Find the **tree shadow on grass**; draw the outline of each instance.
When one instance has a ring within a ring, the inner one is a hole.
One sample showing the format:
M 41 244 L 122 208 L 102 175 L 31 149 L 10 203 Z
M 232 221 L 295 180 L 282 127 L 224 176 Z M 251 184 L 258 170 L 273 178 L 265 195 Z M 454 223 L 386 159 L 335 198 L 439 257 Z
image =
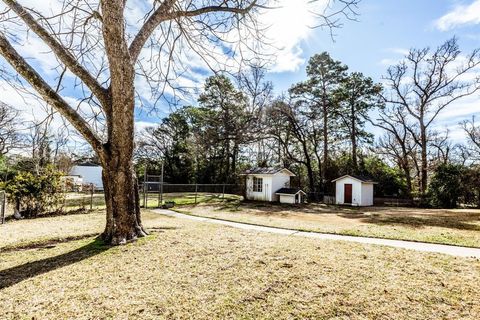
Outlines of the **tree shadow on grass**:
M 53 248 L 59 243 L 63 243 L 72 241 L 81 240 L 88 238 L 93 237 L 99 233 L 90 233 L 76 236 L 71 236 L 61 237 L 43 240 L 30 243 L 22 244 L 15 244 L 7 246 L 0 248 L 0 253 L 4 253 L 17 251 L 37 249 L 48 249 Z
M 0 290 L 11 286 L 28 279 L 78 262 L 101 253 L 109 249 L 111 246 L 106 245 L 101 239 L 97 238 L 86 245 L 74 250 L 60 255 L 31 262 L 0 271 Z
M 420 229 L 426 227 L 439 227 L 453 229 L 475 231 L 480 231 L 480 224 L 474 224 L 480 222 L 480 215 L 470 215 L 472 216 L 461 215 L 457 216 L 453 215 L 425 215 L 421 216 L 407 215 L 388 215 L 374 214 L 367 216 L 360 214 L 339 214 L 340 217 L 351 219 L 358 219 L 360 222 L 374 224 L 384 226 L 388 225 L 393 226 L 402 226 Z

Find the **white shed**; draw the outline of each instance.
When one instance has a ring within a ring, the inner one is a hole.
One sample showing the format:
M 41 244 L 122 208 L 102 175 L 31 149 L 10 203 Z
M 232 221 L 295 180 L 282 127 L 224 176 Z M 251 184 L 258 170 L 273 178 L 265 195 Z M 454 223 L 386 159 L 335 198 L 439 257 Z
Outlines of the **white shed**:
M 374 184 L 377 184 L 370 179 L 365 177 L 353 175 L 345 175 L 332 181 L 336 183 L 336 191 L 335 198 L 336 204 L 358 206 L 372 206 L 373 204 Z
M 296 175 L 289 170 L 284 168 L 253 168 L 255 169 L 247 170 L 244 174 L 246 177 L 246 199 L 250 200 L 274 202 L 279 200 L 279 196 L 275 193 L 282 188 L 288 188 L 290 185 L 290 178 Z
M 70 172 L 70 176 L 78 176 L 82 179 L 84 184 L 93 184 L 97 190 L 103 190 L 102 171 L 102 167 L 98 165 L 89 163 L 75 165 Z
M 276 194 L 280 197 L 279 201 L 281 202 L 279 203 L 299 204 L 304 203 L 306 198 L 306 193 L 300 189 L 296 188 L 282 188 L 278 190 L 277 190 Z

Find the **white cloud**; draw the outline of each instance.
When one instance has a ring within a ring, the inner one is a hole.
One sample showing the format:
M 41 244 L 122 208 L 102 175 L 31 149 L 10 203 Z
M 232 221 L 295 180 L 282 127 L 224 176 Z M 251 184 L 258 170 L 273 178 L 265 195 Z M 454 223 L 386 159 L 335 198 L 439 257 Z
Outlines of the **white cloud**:
M 438 19 L 434 23 L 436 28 L 442 31 L 447 31 L 455 28 L 460 26 L 469 25 L 480 24 L 480 0 L 475 0 L 468 5 L 458 5 L 455 7 L 448 13 Z
M 135 129 L 137 133 L 144 131 L 147 128 L 151 127 L 155 127 L 159 124 L 158 123 L 145 121 L 136 121 L 135 124 Z
M 312 27 L 319 23 L 315 14 L 323 13 L 329 1 L 294 0 L 280 0 L 274 4 L 279 7 L 268 10 L 261 14 L 259 20 L 267 27 L 266 34 L 267 42 L 271 44 L 274 49 L 275 60 L 271 68 L 271 72 L 295 72 L 304 62 L 303 51 L 301 47 L 302 42 L 308 39 L 316 31 Z
M 451 123 L 458 124 L 461 120 L 468 119 L 473 115 L 480 111 L 480 104 L 479 95 L 475 94 L 458 101 L 454 104 L 448 107 L 441 112 L 437 118 L 439 122 L 444 123 Z

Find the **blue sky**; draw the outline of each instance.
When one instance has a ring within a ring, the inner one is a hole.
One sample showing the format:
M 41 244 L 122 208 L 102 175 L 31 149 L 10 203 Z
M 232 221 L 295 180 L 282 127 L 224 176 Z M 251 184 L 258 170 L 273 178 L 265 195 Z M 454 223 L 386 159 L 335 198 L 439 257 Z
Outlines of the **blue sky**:
M 300 45 L 303 52 L 302 57 L 306 60 L 312 55 L 319 52 L 327 51 L 336 59 L 340 60 L 349 66 L 351 70 L 359 71 L 379 81 L 388 66 L 388 62 L 394 62 L 402 57 L 401 51 L 414 47 L 437 46 L 453 36 L 459 37 L 461 48 L 467 52 L 480 46 L 480 24 L 472 25 L 459 25 L 449 30 L 440 30 L 436 25 L 437 20 L 452 11 L 461 4 L 470 4 L 475 1 L 437 0 L 363 0 L 360 4 L 358 10 L 358 22 L 344 21 L 344 27 L 335 31 L 336 35 L 334 43 L 325 30 L 319 29 L 314 30 L 307 40 L 303 41 Z M 270 78 L 274 83 L 278 91 L 286 90 L 292 82 L 300 81 L 305 78 L 304 63 L 298 71 L 270 74 Z
M 341 61 L 349 66 L 351 71 L 359 71 L 379 82 L 389 65 L 401 59 L 405 51 L 413 47 L 422 48 L 427 46 L 435 47 L 454 36 L 458 37 L 462 51 L 466 53 L 480 46 L 480 1 L 467 0 L 463 1 L 453 0 L 363 0 L 358 7 L 358 22 L 345 21 L 343 28 L 335 30 L 336 35 L 333 41 L 325 30 L 319 29 L 314 29 L 307 38 L 299 44 L 302 51 L 302 57 L 306 62 L 310 56 L 319 52 L 326 51 L 330 53 L 332 57 Z M 459 127 L 458 123 L 474 114 L 480 115 L 480 96 L 473 96 L 465 99 L 452 106 L 441 114 L 436 126 L 440 130 L 450 129 L 450 137 L 457 142 L 461 142 L 464 138 L 463 132 Z M 287 90 L 292 83 L 305 79 L 305 62 L 295 72 L 269 73 L 269 79 L 274 83 L 277 93 Z M 372 128 L 376 133 L 379 131 Z
M 283 8 L 268 14 L 265 18 L 272 26 L 268 36 L 283 49 L 274 53 L 278 56 L 278 61 L 273 67 L 267 78 L 273 82 L 277 94 L 284 92 L 294 83 L 305 79 L 305 66 L 309 56 L 326 50 L 334 58 L 348 65 L 351 71 L 359 71 L 379 82 L 389 65 L 393 64 L 400 60 L 409 48 L 435 47 L 454 36 L 458 37 L 462 51 L 466 53 L 480 46 L 480 0 L 364 0 L 359 4 L 357 21 L 343 20 L 343 27 L 334 31 L 336 35 L 333 41 L 327 29 L 310 29 L 316 22 L 310 12 L 312 9 L 307 0 L 279 0 Z M 437 129 L 442 130 L 449 129 L 451 138 L 458 143 L 465 137 L 458 123 L 476 113 L 480 115 L 480 97 L 474 96 L 463 100 L 443 112 L 437 122 Z M 139 116 L 139 126 L 142 127 L 157 119 Z M 379 133 L 374 127 L 369 129 Z M 161 110 L 168 112 L 168 108 Z
M 309 0 L 275 0 L 280 9 L 268 10 L 261 14 L 259 18 L 262 23 L 270 26 L 267 36 L 276 49 L 271 52 L 278 59 L 271 66 L 268 77 L 273 83 L 277 94 L 284 92 L 294 83 L 305 79 L 305 65 L 309 57 L 316 53 L 327 51 L 332 57 L 341 61 L 349 66 L 351 71 L 359 71 L 379 82 L 388 66 L 400 60 L 408 49 L 414 47 L 437 46 L 456 35 L 464 52 L 469 52 L 480 45 L 480 0 L 361 0 L 358 9 L 358 22 L 343 20 L 343 27 L 334 31 L 336 35 L 333 42 L 327 30 L 310 28 L 319 22 L 311 13 L 323 10 L 327 0 L 320 0 L 313 2 Z M 437 127 L 442 130 L 449 127 L 451 138 L 458 142 L 465 138 L 457 123 L 476 114 L 480 115 L 480 96 L 475 96 L 463 100 L 443 112 L 438 119 Z M 47 80 L 52 80 L 56 74 L 52 71 L 58 64 L 48 48 L 37 37 L 30 35 L 18 49 L 33 64 L 40 69 Z M 200 58 L 187 54 L 180 55 L 186 65 L 187 77 L 177 79 L 181 85 L 202 87 L 205 77 L 209 75 Z M 22 110 L 22 118 L 27 121 L 36 116 L 41 118 L 45 114 L 38 111 L 38 105 L 33 101 L 27 101 L 17 93 L 0 81 L 0 86 L 9 98 L 9 102 Z M 156 123 L 171 110 L 170 106 L 160 105 L 158 114 L 137 111 L 137 130 Z M 41 2 L 34 0 L 21 0 L 24 4 L 48 14 L 61 10 L 61 0 L 47 0 Z M 144 16 L 149 6 L 145 8 L 129 1 L 130 5 L 126 14 L 127 21 L 135 28 Z M 80 98 L 74 91 L 66 89 L 63 93 L 68 101 L 73 105 L 77 104 Z M 140 80 L 135 83 L 143 98 L 148 100 L 148 86 Z M 212 52 L 218 56 L 228 59 L 221 49 L 212 47 Z M 63 121 L 58 118 L 57 125 L 63 125 Z M 151 0 L 139 3 L 149 4 Z

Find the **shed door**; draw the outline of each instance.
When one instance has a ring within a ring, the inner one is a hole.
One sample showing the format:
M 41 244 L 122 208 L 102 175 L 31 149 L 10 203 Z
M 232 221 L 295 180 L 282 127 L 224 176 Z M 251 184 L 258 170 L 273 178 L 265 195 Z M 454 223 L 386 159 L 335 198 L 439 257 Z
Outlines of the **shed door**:
M 352 184 L 344 184 L 344 203 L 349 204 L 353 203 L 352 202 Z

